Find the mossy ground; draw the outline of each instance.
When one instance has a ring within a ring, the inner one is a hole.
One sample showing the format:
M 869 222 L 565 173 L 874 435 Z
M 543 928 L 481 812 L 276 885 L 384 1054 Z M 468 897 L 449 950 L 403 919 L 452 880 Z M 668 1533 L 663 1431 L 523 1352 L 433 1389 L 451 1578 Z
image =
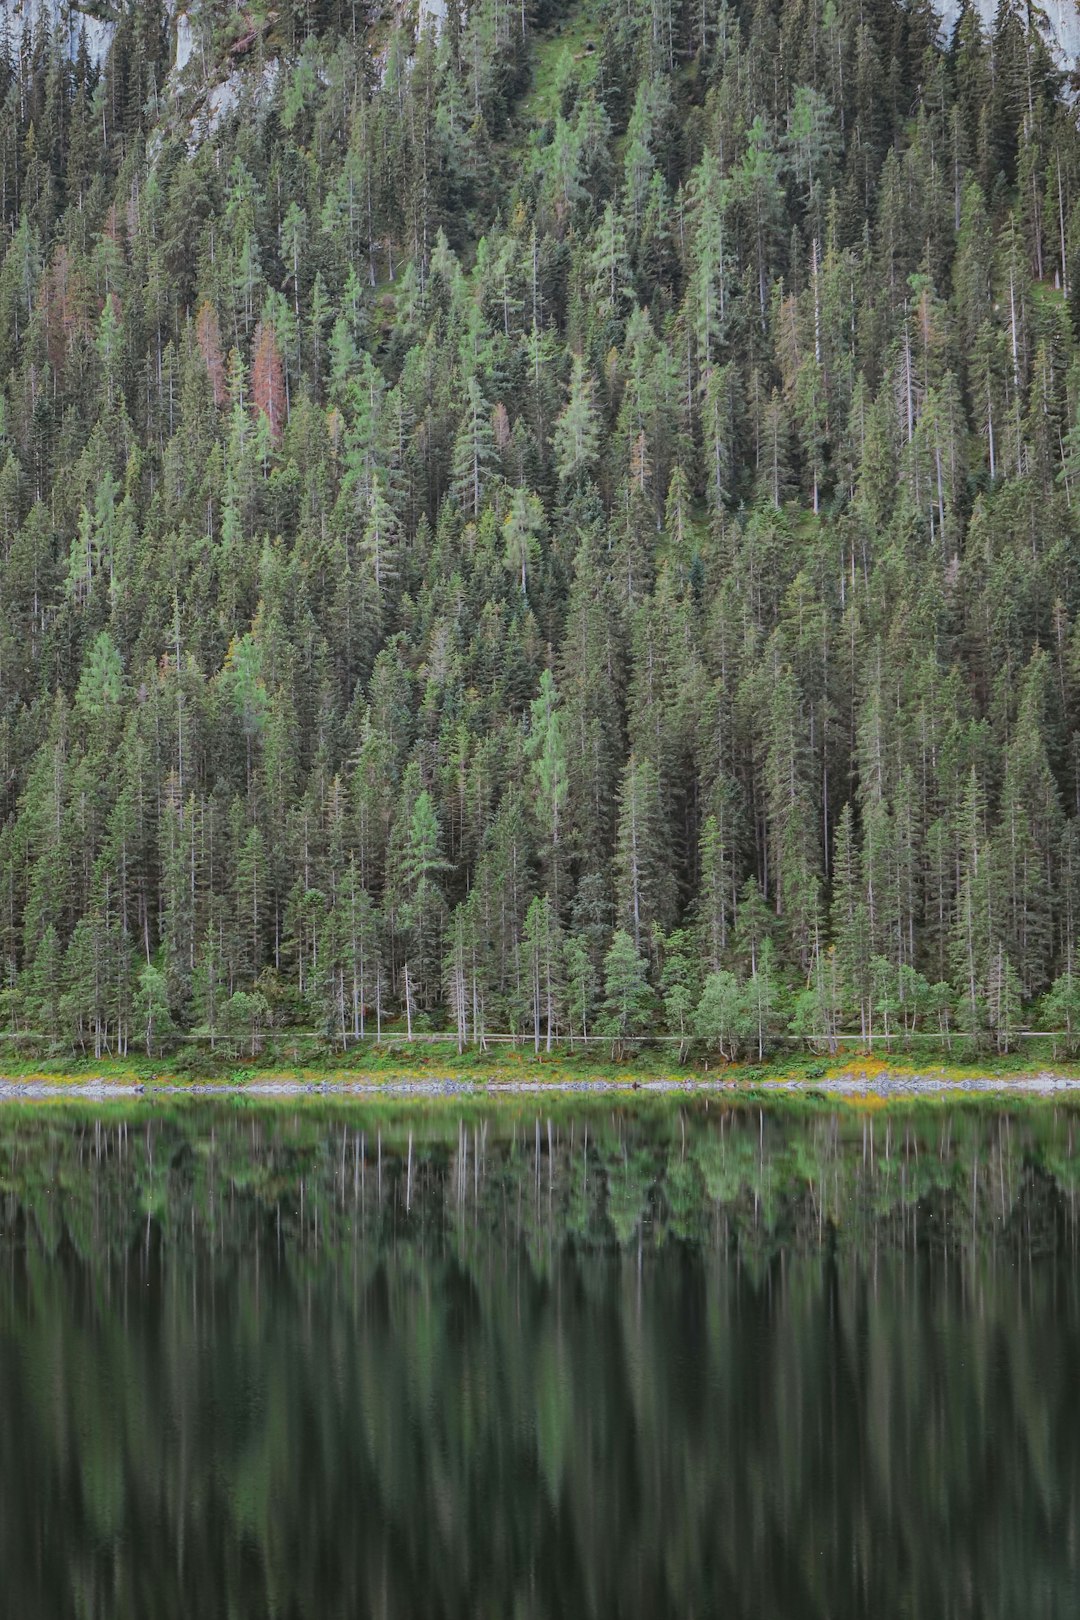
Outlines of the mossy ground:
M 569 8 L 534 35 L 531 84 L 519 105 L 519 122 L 524 129 L 534 129 L 555 116 L 558 109 L 558 98 L 563 75 L 570 71 L 582 88 L 590 82 L 599 60 L 599 49 L 604 23 L 598 0 L 585 0 L 582 4 Z

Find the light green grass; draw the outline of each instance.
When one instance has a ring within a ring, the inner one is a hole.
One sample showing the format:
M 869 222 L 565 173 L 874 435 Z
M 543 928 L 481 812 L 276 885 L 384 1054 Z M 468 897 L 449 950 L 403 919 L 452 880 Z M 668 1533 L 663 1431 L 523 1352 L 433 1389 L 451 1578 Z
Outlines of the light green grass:
M 596 74 L 604 25 L 604 8 L 601 0 L 586 0 L 534 36 L 532 84 L 519 103 L 518 116 L 524 127 L 535 127 L 555 117 L 561 69 L 564 59 L 569 63 L 581 87 L 586 88 Z M 589 52 L 590 41 L 594 48 Z

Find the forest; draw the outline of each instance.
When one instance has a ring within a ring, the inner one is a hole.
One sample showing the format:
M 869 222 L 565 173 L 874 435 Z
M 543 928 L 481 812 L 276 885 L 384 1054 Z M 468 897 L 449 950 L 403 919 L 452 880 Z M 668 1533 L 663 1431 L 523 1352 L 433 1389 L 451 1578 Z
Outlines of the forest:
M 201 59 L 240 88 L 215 115 L 170 74 L 170 17 L 158 0 L 123 12 L 101 69 L 37 24 L 0 38 L 0 1015 L 7 1036 L 47 1051 L 164 1054 L 185 1041 L 255 1050 L 269 1030 L 305 1029 L 339 1050 L 388 1030 L 447 1031 L 463 1048 L 509 1032 L 538 1048 L 601 1037 L 619 1053 L 660 1034 L 734 1059 L 789 1042 L 920 1035 L 1007 1052 L 1027 1027 L 1074 1036 L 1080 1021 L 1080 148 L 1074 89 L 1015 0 L 986 29 L 967 3 L 948 32 L 924 0 L 598 0 L 452 3 L 438 15 L 323 1 L 203 9 Z

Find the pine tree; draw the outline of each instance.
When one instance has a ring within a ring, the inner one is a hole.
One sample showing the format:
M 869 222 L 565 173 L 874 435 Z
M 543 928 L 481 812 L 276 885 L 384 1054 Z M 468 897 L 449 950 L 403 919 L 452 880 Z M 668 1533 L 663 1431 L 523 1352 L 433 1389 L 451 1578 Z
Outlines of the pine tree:
M 542 1028 L 544 1033 L 545 1049 L 549 1052 L 561 1025 L 562 1005 L 564 995 L 562 938 L 557 916 L 549 895 L 532 900 L 525 919 L 523 943 L 531 1009 L 534 1051 L 539 1053 Z
M 638 950 L 651 939 L 654 923 L 665 929 L 670 926 L 674 904 L 674 884 L 658 774 L 651 761 L 631 755 L 625 770 L 620 792 L 615 857 L 615 874 L 619 919 L 627 928 Z
M 601 1032 L 612 1039 L 612 1061 L 621 1061 L 627 1041 L 645 1030 L 652 1012 L 653 994 L 648 983 L 646 962 L 629 934 L 624 929 L 616 929 L 604 960 L 604 993 Z
M 536 795 L 537 815 L 543 841 L 547 848 L 547 859 L 555 902 L 558 909 L 559 884 L 560 838 L 568 788 L 568 769 L 563 724 L 555 682 L 549 670 L 544 670 L 540 679 L 539 694 L 530 707 L 530 727 L 526 742 L 526 754 L 530 761 L 530 772 Z
M 722 969 L 707 976 L 694 1016 L 694 1027 L 697 1037 L 716 1049 L 726 1061 L 734 1061 L 752 1037 L 752 1012 L 749 998 L 734 974 Z
M 571 1047 L 577 1034 L 587 1041 L 597 992 L 596 975 L 589 952 L 581 939 L 571 932 L 563 937 L 564 975 L 568 1031 Z
M 386 498 L 381 473 L 376 469 L 372 475 L 366 522 L 361 543 L 361 551 L 370 564 L 377 594 L 382 592 L 388 583 L 398 575 L 396 560 L 400 529 L 394 510 Z
M 503 528 L 506 539 L 505 564 L 519 581 L 522 596 L 527 598 L 530 570 L 535 567 L 539 555 L 539 541 L 544 529 L 544 514 L 542 504 L 537 496 L 519 487 L 514 492 L 509 513 L 504 521 Z
M 272 444 L 278 444 L 283 434 L 286 416 L 286 393 L 283 366 L 273 324 L 261 322 L 256 326 L 253 344 L 252 375 L 252 393 L 253 407 L 258 417 L 264 418 Z
M 958 1020 L 964 1032 L 979 1039 L 987 1021 L 985 986 L 992 946 L 991 883 L 991 851 L 986 829 L 985 797 L 976 771 L 972 767 L 965 783 L 956 825 L 956 858 L 958 881 L 953 946 L 955 980 L 959 989 Z
M 553 447 L 558 478 L 565 485 L 569 485 L 590 472 L 597 462 L 599 454 L 599 433 L 593 396 L 594 387 L 580 355 L 574 355 L 567 401 L 554 426 Z
M 434 805 L 428 790 L 422 790 L 413 805 L 402 871 L 405 900 L 400 914 L 407 945 L 406 959 L 416 1005 L 424 1009 L 433 1003 L 438 992 L 442 960 L 442 939 L 445 922 L 445 902 L 438 879 L 449 867 L 441 852 L 441 836 Z
M 453 482 L 456 496 L 466 514 L 474 519 L 479 516 L 485 492 L 496 459 L 496 449 L 489 407 L 476 376 L 468 376 L 465 389 L 465 406 L 453 451 Z
M 145 964 L 140 972 L 136 1002 L 136 1014 L 141 1030 L 147 1057 L 159 1056 L 167 1049 L 174 1031 L 170 1012 L 165 976 L 151 964 Z

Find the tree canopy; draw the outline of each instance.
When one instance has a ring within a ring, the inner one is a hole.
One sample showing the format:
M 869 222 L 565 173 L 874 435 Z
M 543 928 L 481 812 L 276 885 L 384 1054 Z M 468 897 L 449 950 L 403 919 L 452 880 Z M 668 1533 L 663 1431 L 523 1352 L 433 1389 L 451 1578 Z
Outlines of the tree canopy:
M 962 1032 L 1003 1046 L 1040 1013 L 1071 1036 L 1080 904 L 1080 139 L 1067 87 L 1027 15 L 1005 0 L 989 35 L 966 4 L 948 40 L 927 7 L 862 3 L 449 5 L 443 26 L 396 16 L 376 26 L 335 0 L 265 14 L 239 52 L 235 13 L 203 8 L 200 85 L 169 73 L 169 20 L 153 0 L 124 12 L 101 71 L 35 24 L 0 50 L 0 954 L 6 1025 L 96 1052 L 163 1048 L 185 1033 L 250 1051 L 273 1024 L 317 1028 L 342 1043 L 404 1014 L 472 1041 L 495 1029 L 551 1038 L 700 1034 L 726 1053 L 764 1050 L 779 1033 Z

